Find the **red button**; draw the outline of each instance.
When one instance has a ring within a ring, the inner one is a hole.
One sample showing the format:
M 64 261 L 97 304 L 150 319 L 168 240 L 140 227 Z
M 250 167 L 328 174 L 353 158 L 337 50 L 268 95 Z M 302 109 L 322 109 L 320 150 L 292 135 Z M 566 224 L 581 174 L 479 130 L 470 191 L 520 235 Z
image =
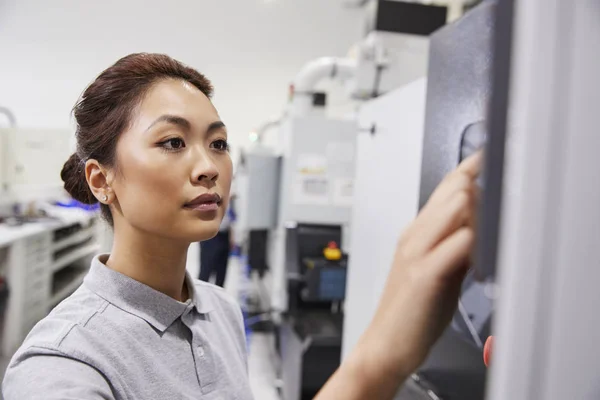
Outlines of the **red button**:
M 490 363 L 493 344 L 494 338 L 495 337 L 491 336 L 486 340 L 486 342 L 484 346 L 483 355 L 484 363 L 488 368 L 490 364 Z

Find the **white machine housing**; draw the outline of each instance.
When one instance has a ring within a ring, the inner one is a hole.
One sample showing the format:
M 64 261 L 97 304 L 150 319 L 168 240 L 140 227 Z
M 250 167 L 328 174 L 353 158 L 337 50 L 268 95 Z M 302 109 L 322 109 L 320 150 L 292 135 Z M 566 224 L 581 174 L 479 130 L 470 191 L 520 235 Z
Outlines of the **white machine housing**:
M 282 311 L 287 309 L 286 271 L 285 262 L 285 228 L 301 223 L 343 226 L 343 243 L 348 244 L 348 232 L 354 195 L 353 185 L 355 165 L 355 149 L 358 127 L 355 120 L 337 120 L 328 118 L 318 113 L 309 113 L 302 116 L 289 116 L 282 121 L 278 132 L 282 150 L 280 155 L 260 145 L 244 151 L 240 161 L 240 168 L 236 177 L 236 189 L 239 219 L 236 229 L 243 238 L 251 230 L 270 230 L 268 260 L 272 270 L 273 285 L 271 294 L 272 308 Z
M 274 229 L 277 224 L 279 195 L 279 184 L 281 164 L 281 157 L 277 155 L 270 149 L 257 143 L 252 149 L 242 151 L 238 168 L 235 179 L 235 188 L 237 213 L 239 217 L 236 221 L 236 232 L 248 232 L 252 230 L 263 230 Z
M 286 285 L 287 273 L 285 263 L 285 228 L 300 223 L 340 225 L 347 236 L 350 221 L 353 196 L 354 163 L 357 128 L 356 122 L 351 120 L 335 120 L 317 115 L 308 115 L 301 117 L 290 117 L 282 123 L 281 132 L 283 147 L 283 157 L 281 163 L 281 175 L 279 185 L 279 211 L 277 227 L 271 233 L 268 258 L 272 267 L 273 286 L 271 296 L 272 308 L 279 311 L 287 311 L 287 292 Z
M 279 221 L 284 223 L 289 221 L 324 224 L 346 224 L 350 221 L 353 189 L 355 144 L 357 131 L 356 121 L 350 120 L 334 120 L 319 116 L 292 117 L 283 124 L 281 133 L 284 139 L 284 156 L 282 162 L 282 170 L 280 194 L 281 198 L 280 204 Z
M 348 81 L 346 86 L 349 96 L 356 99 L 369 99 L 389 92 L 425 75 L 427 68 L 427 64 L 429 48 L 429 38 L 424 36 L 374 31 L 368 34 L 363 41 L 358 44 L 355 51 L 357 68 L 354 79 Z
M 50 198 L 63 195 L 60 173 L 70 154 L 70 140 L 73 133 L 67 130 L 26 129 L 16 128 L 5 128 L 0 130 L 0 203 L 13 202 L 23 202 Z

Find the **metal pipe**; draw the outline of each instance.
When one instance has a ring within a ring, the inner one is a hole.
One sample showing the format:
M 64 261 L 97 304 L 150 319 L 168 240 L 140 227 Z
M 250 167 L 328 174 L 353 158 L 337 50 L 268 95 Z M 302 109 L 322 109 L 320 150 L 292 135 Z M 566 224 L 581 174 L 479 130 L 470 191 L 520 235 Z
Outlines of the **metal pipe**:
M 267 131 L 280 125 L 282 117 L 276 117 L 266 121 L 257 128 L 253 133 L 257 134 L 256 135 L 257 142 L 262 142 L 262 139 Z
M 324 78 L 346 80 L 356 75 L 357 67 L 357 61 L 345 58 L 323 57 L 311 61 L 304 66 L 293 81 L 293 88 L 292 111 L 293 115 L 303 115 L 309 112 L 312 107 L 312 97 L 315 87 Z
M 312 91 L 316 85 L 320 81 L 325 78 L 335 78 L 346 79 L 355 75 L 357 66 L 356 61 L 343 58 L 327 57 L 323 57 L 313 60 L 306 64 L 295 78 L 293 83 L 295 92 L 302 93 Z
M 1 106 L 0 107 L 0 114 L 4 114 L 9 122 L 11 128 L 15 128 L 17 125 L 16 118 L 13 112 L 9 109 L 5 107 Z

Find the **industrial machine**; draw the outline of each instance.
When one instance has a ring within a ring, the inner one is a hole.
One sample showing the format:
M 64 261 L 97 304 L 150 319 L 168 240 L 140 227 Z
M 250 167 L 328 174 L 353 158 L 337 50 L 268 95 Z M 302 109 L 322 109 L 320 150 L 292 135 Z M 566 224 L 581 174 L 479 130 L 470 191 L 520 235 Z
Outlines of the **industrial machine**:
M 366 327 L 376 308 L 379 294 L 383 288 L 398 236 L 412 220 L 444 176 L 456 167 L 461 160 L 484 146 L 488 136 L 488 112 L 492 83 L 492 47 L 496 3 L 484 2 L 459 20 L 436 31 L 431 37 L 427 81 L 422 80 L 411 83 L 363 107 L 360 124 L 373 127 L 373 134 L 360 136 L 356 186 L 358 195 L 354 214 L 348 288 L 347 317 L 344 329 L 344 354 L 348 353 Z M 453 399 L 483 399 L 486 383 L 486 368 L 482 361 L 483 344 L 490 333 L 494 291 L 493 274 L 474 274 L 483 270 L 476 266 L 466 280 L 458 309 L 451 325 L 431 352 L 429 357 L 399 395 L 399 399 L 430 398 Z M 496 180 L 481 180 L 484 191 L 502 181 Z M 372 183 L 372 173 L 377 168 L 379 183 Z M 371 269 L 360 268 L 369 260 Z M 372 198 L 382 199 L 373 205 Z M 383 187 L 384 182 L 394 182 Z
M 600 192 L 597 183 L 598 114 L 593 105 L 598 103 L 599 25 L 600 8 L 596 2 L 486 0 L 460 20 L 432 35 L 426 101 L 423 81 L 412 83 L 364 106 L 361 124 L 372 125 L 374 134 L 359 136 L 355 205 L 352 238 L 344 331 L 344 354 L 348 353 L 373 314 L 387 274 L 397 235 L 425 202 L 442 177 L 477 148 L 486 147 L 478 237 L 472 272 L 466 279 L 456 317 L 416 374 L 408 381 L 397 399 L 597 399 L 600 395 L 598 350 L 590 343 L 600 324 L 595 308 L 600 300 L 597 288 L 600 255 L 597 244 L 600 234 L 598 228 Z M 491 371 L 486 371 L 482 358 L 481 343 L 491 331 L 496 337 Z M 388 197 L 372 205 L 383 193 L 371 179 L 375 164 L 379 167 L 378 182 L 392 182 L 401 189 L 386 191 Z M 404 156 L 422 151 L 422 166 L 417 174 Z M 389 147 L 400 149 L 395 159 L 384 150 Z M 403 110 L 409 98 L 415 99 L 411 112 Z M 373 253 L 369 270 L 360 266 Z M 376 150 L 382 161 L 372 161 Z M 405 211 L 412 201 L 414 211 Z
M 14 127 L 0 129 L 0 210 L 13 203 L 25 203 L 30 201 L 61 198 L 63 195 L 62 182 L 60 178 L 60 172 L 64 163 L 70 155 L 70 143 L 72 132 L 65 130 L 37 129 L 26 129 Z
M 263 275 L 269 268 L 272 285 L 271 304 L 273 318 L 277 319 L 282 367 L 283 391 L 286 399 L 294 399 L 314 395 L 335 370 L 340 363 L 343 313 L 341 305 L 345 297 L 347 255 L 343 254 L 344 236 L 350 221 L 356 130 L 354 121 L 330 119 L 320 115 L 292 116 L 283 122 L 280 133 L 286 145 L 283 154 L 277 155 L 258 148 L 243 153 L 236 179 L 240 202 L 240 224 L 247 229 L 246 252 L 251 269 Z
M 355 203 L 356 135 L 368 135 L 372 127 L 364 127 L 354 118 L 331 118 L 325 111 L 327 95 L 315 89 L 322 79 L 341 79 L 349 97 L 361 100 L 378 97 L 425 74 L 430 33 L 446 23 L 447 8 L 404 2 L 379 0 L 365 5 L 365 40 L 358 44 L 349 58 L 321 58 L 308 63 L 295 78 L 291 87 L 291 101 L 282 118 L 264 125 L 277 127 L 278 140 L 274 148 L 266 148 L 258 139 L 254 147 L 242 152 L 236 179 L 239 209 L 239 219 L 250 268 L 262 276 L 268 273 L 271 300 L 265 312 L 271 315 L 279 330 L 279 345 L 282 361 L 283 396 L 288 400 L 312 398 L 340 364 L 348 266 L 354 256 L 348 250 L 351 239 L 352 207 Z M 259 139 L 263 128 L 252 134 Z
M 281 326 L 279 337 L 282 360 L 283 395 L 285 399 L 306 398 L 313 398 L 337 368 L 341 357 L 341 349 L 343 314 L 341 305 L 345 298 L 347 258 L 338 247 L 342 239 L 340 226 L 329 225 L 299 224 L 295 226 L 289 226 L 286 232 L 286 264 L 288 268 L 288 310 L 285 321 Z

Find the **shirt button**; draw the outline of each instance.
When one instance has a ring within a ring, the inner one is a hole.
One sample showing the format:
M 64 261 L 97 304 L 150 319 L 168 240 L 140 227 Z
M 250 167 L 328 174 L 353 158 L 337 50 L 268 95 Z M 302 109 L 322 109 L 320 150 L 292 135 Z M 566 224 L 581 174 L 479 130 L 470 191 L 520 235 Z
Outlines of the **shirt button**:
M 200 344 L 198 347 L 198 353 L 200 357 L 203 357 L 205 353 L 204 350 L 204 349 Z

